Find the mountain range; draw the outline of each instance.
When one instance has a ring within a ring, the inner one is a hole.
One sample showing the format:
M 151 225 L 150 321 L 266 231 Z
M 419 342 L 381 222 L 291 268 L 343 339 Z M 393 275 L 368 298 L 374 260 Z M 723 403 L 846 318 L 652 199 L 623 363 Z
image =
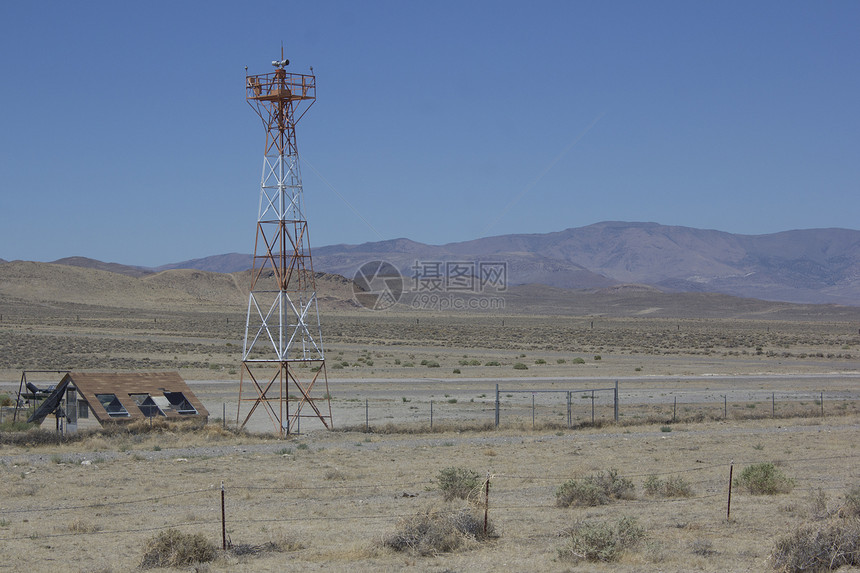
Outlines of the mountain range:
M 378 260 L 390 262 L 407 278 L 414 277 L 418 267 L 426 263 L 505 263 L 507 286 L 540 284 L 563 289 L 600 289 L 629 284 L 646 285 L 667 293 L 706 292 L 766 300 L 813 304 L 827 303 L 860 306 L 860 231 L 839 228 L 799 230 L 760 235 L 746 235 L 653 223 L 621 222 L 602 222 L 588 226 L 541 234 L 509 234 L 441 245 L 429 245 L 403 238 L 355 245 L 343 244 L 313 248 L 313 269 L 352 278 L 363 263 Z M 101 269 L 136 276 L 171 269 L 193 269 L 223 273 L 245 270 L 251 266 L 251 255 L 231 253 L 165 265 L 151 270 L 73 258 L 54 262 L 79 266 L 98 264 Z
M 665 292 L 711 292 L 767 300 L 815 304 L 826 303 L 860 305 L 860 231 L 839 228 L 799 230 L 760 235 L 746 235 L 653 223 L 604 222 L 545 234 L 511 234 L 440 245 L 428 245 L 403 238 L 355 245 L 342 244 L 313 248 L 314 270 L 352 277 L 363 263 L 382 259 L 394 265 L 406 278 L 415 276 L 415 263 L 440 262 L 505 262 L 509 285 L 539 284 L 568 289 L 591 289 L 631 283 L 653 286 Z M 251 256 L 234 253 L 178 263 L 158 268 L 191 268 L 231 273 L 249 267 Z

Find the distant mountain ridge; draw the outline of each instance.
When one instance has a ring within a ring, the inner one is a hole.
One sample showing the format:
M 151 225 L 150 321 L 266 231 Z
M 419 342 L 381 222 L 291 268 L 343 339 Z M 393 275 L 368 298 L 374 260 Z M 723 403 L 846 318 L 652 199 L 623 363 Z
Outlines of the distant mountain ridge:
M 507 261 L 510 285 L 538 283 L 561 288 L 601 288 L 613 285 L 634 283 L 654 286 L 669 292 L 713 292 L 769 300 L 817 304 L 824 303 L 860 305 L 860 231 L 844 229 L 795 230 L 763 235 L 745 235 L 652 223 L 605 222 L 551 233 L 504 235 L 436 246 L 400 239 L 355 245 L 334 245 L 314 250 L 314 267 L 350 277 L 364 261 L 380 258 L 392 263 L 406 276 L 412 276 L 415 261 Z
M 860 231 L 840 228 L 797 230 L 761 235 L 743 235 L 717 231 L 639 222 L 603 222 L 587 226 L 540 234 L 509 234 L 435 246 L 416 242 L 404 238 L 353 245 L 343 244 L 313 248 L 314 269 L 351 278 L 363 263 L 375 260 L 385 260 L 396 266 L 405 277 L 413 277 L 415 262 L 506 262 L 508 285 L 542 284 L 563 289 L 598 289 L 627 284 L 649 285 L 666 292 L 711 292 L 758 299 L 813 304 L 830 303 L 860 306 Z M 252 255 L 231 253 L 165 265 L 148 271 L 185 268 L 225 273 L 245 270 L 251 266 Z M 124 274 L 142 272 L 139 267 L 129 267 Z

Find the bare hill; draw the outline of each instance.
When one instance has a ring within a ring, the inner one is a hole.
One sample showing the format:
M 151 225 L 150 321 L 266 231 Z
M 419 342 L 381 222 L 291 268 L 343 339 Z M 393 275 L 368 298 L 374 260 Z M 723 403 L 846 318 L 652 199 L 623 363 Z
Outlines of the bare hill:
M 194 269 L 222 273 L 229 273 L 243 271 L 251 268 L 253 263 L 253 258 L 251 254 L 229 253 L 227 254 L 217 255 L 174 263 L 160 266 L 155 269 L 158 271 L 177 269 Z
M 247 307 L 250 271 L 226 274 L 184 269 L 165 271 L 137 278 L 122 274 L 90 268 L 46 263 L 16 261 L 0 264 L 0 314 L 15 307 L 83 305 L 122 310 L 244 313 Z M 698 318 L 765 318 L 773 320 L 860 321 L 860 307 L 848 306 L 779 303 L 712 293 L 668 293 L 647 285 L 614 285 L 602 288 L 573 290 L 537 284 L 514 286 L 499 294 L 504 300 L 504 307 L 491 311 L 506 314 L 577 316 Z M 319 302 L 322 312 L 357 310 L 353 297 L 353 281 L 338 275 L 317 273 L 315 277 Z M 406 295 L 395 310 L 410 311 L 409 299 Z M 271 276 L 263 276 L 262 281 L 270 280 Z
M 228 274 L 183 269 L 171 270 L 139 277 L 92 268 L 62 264 L 15 261 L 0 265 L 0 306 L 11 301 L 40 305 L 63 304 L 80 304 L 123 309 L 197 311 L 219 311 L 231 309 L 242 313 L 247 306 L 250 271 Z M 318 273 L 316 277 L 317 293 L 320 304 L 332 308 L 353 308 L 351 282 L 339 276 Z
M 107 263 L 97 260 L 85 257 L 66 257 L 52 262 L 55 264 L 68 265 L 107 271 L 126 275 L 134 277 L 139 277 L 154 273 L 152 269 L 136 266 L 130 266 L 117 263 Z

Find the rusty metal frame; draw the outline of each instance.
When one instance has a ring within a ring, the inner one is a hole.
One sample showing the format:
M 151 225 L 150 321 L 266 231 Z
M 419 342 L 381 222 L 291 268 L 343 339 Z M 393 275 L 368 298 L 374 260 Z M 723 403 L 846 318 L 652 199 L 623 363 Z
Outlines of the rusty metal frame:
M 307 223 L 304 213 L 302 184 L 294 127 L 316 100 L 316 84 L 314 75 L 287 73 L 282 53 L 282 60 L 274 62 L 275 72 L 246 77 L 246 99 L 261 119 L 267 133 L 260 188 L 260 199 L 240 379 L 237 423 L 242 429 L 261 405 L 281 436 L 298 431 L 302 417 L 317 419 L 327 428 L 333 427 L 327 375 Z M 318 397 L 313 393 L 316 386 L 324 387 L 324 394 Z M 243 420 L 242 409 L 244 403 L 252 403 Z M 301 394 L 293 399 L 289 393 L 291 387 Z M 308 407 L 313 413 L 302 414 L 303 407 Z M 243 391 L 246 385 L 251 387 L 249 392 Z

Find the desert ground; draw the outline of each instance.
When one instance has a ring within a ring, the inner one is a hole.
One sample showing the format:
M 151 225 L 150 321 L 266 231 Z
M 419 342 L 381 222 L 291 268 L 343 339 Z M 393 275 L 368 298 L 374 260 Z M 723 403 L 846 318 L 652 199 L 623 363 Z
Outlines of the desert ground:
M 91 434 L 62 444 L 12 439 L 6 429 L 0 452 L 0 534 L 5 552 L 1 567 L 16 570 L 124 571 L 139 566 L 148 540 L 170 528 L 201 535 L 221 547 L 221 483 L 225 492 L 226 533 L 231 544 L 248 550 L 223 552 L 197 570 L 490 571 L 764 571 L 776 541 L 801 525 L 838 511 L 860 480 L 857 446 L 860 436 L 860 339 L 856 322 L 827 317 L 807 320 L 776 318 L 521 315 L 333 310 L 322 313 L 333 431 L 307 419 L 297 434 L 279 440 L 266 414 L 257 412 L 242 433 L 236 430 L 238 377 L 244 321 L 241 309 L 165 312 L 63 304 L 26 307 L 4 306 L 0 325 L 0 390 L 15 394 L 23 370 L 178 370 L 210 410 L 210 425 L 190 432 L 171 427 Z M 487 540 L 468 539 L 454 551 L 394 550 L 389 540 L 421 512 L 463 508 L 488 516 L 492 533 Z M 580 561 L 563 553 L 569 529 L 578 522 L 613 523 L 624 517 L 634 518 L 644 534 L 613 563 Z M 612 471 L 635 485 L 635 497 L 592 507 L 558 507 L 555 495 L 564 482 Z M 793 482 L 790 491 L 771 496 L 735 490 L 727 520 L 729 472 L 771 462 Z M 489 494 L 446 502 L 440 487 L 440 471 L 454 466 L 489 478 Z M 646 480 L 683 478 L 690 490 L 685 498 L 648 495 Z M 614 419 L 613 390 L 618 381 L 620 418 Z M 494 426 L 496 385 L 499 389 L 500 423 Z M 30 374 L 28 379 L 54 382 L 53 374 Z

